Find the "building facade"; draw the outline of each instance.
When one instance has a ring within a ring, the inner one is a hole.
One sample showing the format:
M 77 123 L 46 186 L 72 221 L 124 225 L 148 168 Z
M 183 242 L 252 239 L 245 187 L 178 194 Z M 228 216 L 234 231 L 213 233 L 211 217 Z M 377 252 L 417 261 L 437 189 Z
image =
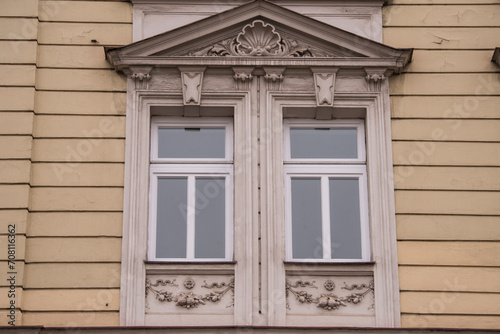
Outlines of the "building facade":
M 217 326 L 267 328 L 399 327 L 496 329 L 500 327 L 500 202 L 499 39 L 500 7 L 497 0 L 383 1 L 263 1 L 186 1 L 164 0 L 94 1 L 3 0 L 0 4 L 0 235 L 2 242 L 1 325 L 62 327 L 131 326 Z

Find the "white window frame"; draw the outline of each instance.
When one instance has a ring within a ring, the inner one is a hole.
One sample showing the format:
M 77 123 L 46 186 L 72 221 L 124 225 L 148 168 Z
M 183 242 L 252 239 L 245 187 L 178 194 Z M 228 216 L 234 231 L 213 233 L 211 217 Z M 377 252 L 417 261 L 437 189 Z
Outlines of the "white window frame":
M 284 163 L 301 163 L 316 164 L 327 163 L 331 164 L 333 163 L 337 164 L 348 163 L 366 163 L 366 150 L 365 143 L 364 124 L 363 120 L 343 120 L 327 121 L 292 119 L 284 119 Z M 357 132 L 357 147 L 358 157 L 355 159 L 340 159 L 336 158 L 328 159 L 307 159 L 291 158 L 290 133 L 290 127 L 305 128 L 356 128 Z
M 191 119 L 163 116 L 152 117 L 151 124 L 150 188 L 150 206 L 148 236 L 148 260 L 160 262 L 217 262 L 233 260 L 233 130 L 232 118 L 215 118 Z M 194 257 L 195 243 L 195 196 L 196 192 L 195 181 L 197 177 L 208 178 L 212 177 L 216 178 L 225 177 L 225 258 L 198 258 Z M 157 216 L 157 190 L 159 178 L 187 177 L 187 227 L 186 258 L 160 258 L 156 256 Z M 217 159 L 195 158 L 158 158 L 158 132 L 161 127 L 178 128 L 188 127 L 193 128 L 225 128 L 225 157 Z
M 222 162 L 233 163 L 233 127 L 232 118 L 222 117 L 208 117 L 193 119 L 177 117 L 163 116 L 153 116 L 151 122 L 151 163 L 224 163 Z M 223 158 L 158 158 L 158 134 L 160 127 L 177 128 L 189 127 L 194 128 L 217 128 L 224 127 L 226 139 L 225 142 L 225 152 L 226 156 Z
M 285 222 L 286 244 L 286 260 L 290 262 L 327 262 L 331 263 L 358 262 L 366 262 L 370 260 L 369 217 L 368 210 L 368 198 L 366 164 L 366 156 L 364 126 L 363 120 L 343 120 L 327 121 L 305 120 L 284 120 L 284 165 L 285 187 Z M 331 226 L 328 183 L 329 179 L 340 179 L 343 178 L 355 178 L 359 180 L 359 194 L 361 246 L 361 259 L 331 259 L 331 243 L 330 230 Z M 321 201 L 323 259 L 297 259 L 292 257 L 292 207 L 291 180 L 298 177 L 302 178 L 321 179 Z M 357 128 L 357 158 L 349 159 L 305 159 L 291 158 L 290 128 Z

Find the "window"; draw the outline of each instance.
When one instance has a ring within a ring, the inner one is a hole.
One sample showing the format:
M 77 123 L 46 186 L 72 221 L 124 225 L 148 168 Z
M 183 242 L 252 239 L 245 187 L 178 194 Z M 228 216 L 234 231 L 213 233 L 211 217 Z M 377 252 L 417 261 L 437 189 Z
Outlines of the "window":
M 150 195 L 152 206 L 150 213 L 149 259 L 156 261 L 218 261 L 232 260 L 232 175 L 233 171 L 232 134 L 232 119 L 218 118 L 211 118 L 192 120 L 181 118 L 153 117 L 151 126 Z
M 286 208 L 286 256 L 288 261 L 300 261 L 352 262 L 369 260 L 368 211 L 364 126 L 362 120 L 322 121 L 311 121 L 287 120 L 284 126 L 284 160 Z
M 153 8 L 139 3 L 134 4 L 134 44 L 107 50 L 107 57 L 116 70 L 128 75 L 127 94 L 122 269 L 120 324 L 128 326 L 193 326 L 300 326 L 398 326 L 400 321 L 390 120 L 389 76 L 400 71 L 411 59 L 411 50 L 395 49 L 310 18 L 267 1 L 250 2 L 173 30 L 167 27 L 178 14 L 170 11 L 171 4 L 166 0 Z M 380 26 L 382 7 L 360 4 L 355 11 L 369 14 L 362 21 L 343 10 L 344 2 L 335 6 L 323 5 L 317 8 L 326 22 L 341 23 L 354 29 L 368 23 Z M 144 31 L 160 22 L 168 24 L 153 34 Z M 363 302 L 353 294 L 367 296 Z M 156 288 L 157 295 L 144 287 Z M 161 21 L 156 13 L 168 18 Z M 192 5 L 194 14 L 199 5 Z M 353 301 L 342 304 L 336 300 Z

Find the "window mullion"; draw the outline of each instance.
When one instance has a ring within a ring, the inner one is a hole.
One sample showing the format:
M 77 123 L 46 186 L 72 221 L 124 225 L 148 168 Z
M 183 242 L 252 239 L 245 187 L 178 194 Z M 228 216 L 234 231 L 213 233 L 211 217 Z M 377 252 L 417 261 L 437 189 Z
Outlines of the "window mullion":
M 328 176 L 321 176 L 321 200 L 322 222 L 322 235 L 323 255 L 323 259 L 331 259 L 331 246 L 330 225 L 329 190 L 328 180 L 329 180 Z
M 195 255 L 195 213 L 196 191 L 195 176 L 188 176 L 188 188 L 187 211 L 187 244 L 186 259 L 194 259 Z

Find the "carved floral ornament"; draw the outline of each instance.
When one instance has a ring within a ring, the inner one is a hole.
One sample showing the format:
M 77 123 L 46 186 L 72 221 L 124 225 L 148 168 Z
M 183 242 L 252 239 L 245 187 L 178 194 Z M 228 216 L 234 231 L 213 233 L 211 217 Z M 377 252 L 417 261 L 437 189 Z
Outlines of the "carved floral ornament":
M 205 294 L 198 294 L 191 291 L 182 291 L 177 293 L 171 292 L 165 289 L 160 289 L 160 286 L 165 286 L 178 287 L 175 279 L 171 280 L 167 279 L 168 280 L 157 279 L 154 283 L 148 278 L 146 281 L 146 302 L 149 293 L 152 293 L 159 302 L 173 302 L 176 306 L 188 309 L 196 308 L 200 305 L 206 305 L 207 302 L 218 303 L 230 290 L 234 295 L 234 279 L 232 279 L 228 282 L 214 282 L 209 284 L 205 281 L 201 287 L 212 291 Z M 196 283 L 192 278 L 188 278 L 183 283 L 184 287 L 189 290 L 193 289 Z M 230 303 L 227 307 L 231 307 L 234 303 Z
M 252 23 L 245 25 L 240 33 L 234 38 L 227 39 L 210 46 L 194 52 L 190 52 L 188 56 L 246 56 L 265 57 L 269 56 L 280 57 L 324 57 L 331 56 L 310 46 L 304 45 L 295 40 L 282 37 L 276 30 L 274 26 L 261 20 L 254 20 Z
M 349 291 L 356 290 L 360 292 L 354 292 L 346 296 L 337 296 L 333 291 L 335 288 L 335 283 L 330 279 L 324 282 L 324 289 L 329 292 L 324 293 L 320 293 L 316 296 L 304 290 L 299 291 L 298 288 L 311 288 L 318 289 L 314 281 L 306 281 L 298 280 L 292 283 L 288 278 L 286 281 L 286 296 L 288 300 L 290 294 L 294 296 L 297 301 L 302 304 L 316 304 L 317 307 L 329 311 L 339 310 L 342 307 L 346 307 L 350 304 L 358 304 L 362 302 L 369 292 L 374 292 L 374 282 L 372 281 L 368 284 L 357 284 L 347 285 L 345 282 L 342 288 Z M 287 308 L 291 308 L 289 306 L 287 301 Z M 372 304 L 369 309 L 373 308 Z

